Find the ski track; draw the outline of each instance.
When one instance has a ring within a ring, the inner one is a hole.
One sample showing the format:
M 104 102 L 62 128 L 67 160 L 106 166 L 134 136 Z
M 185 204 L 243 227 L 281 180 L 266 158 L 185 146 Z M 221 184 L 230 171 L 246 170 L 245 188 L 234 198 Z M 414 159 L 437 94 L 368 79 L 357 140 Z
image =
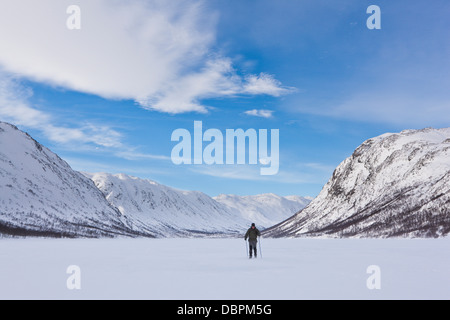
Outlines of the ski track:
M 312 299 L 450 299 L 450 273 L 449 238 L 435 239 L 345 239 L 261 239 L 263 259 L 249 260 L 246 255 L 246 247 L 243 239 L 118 239 L 71 239 L 0 239 L 0 299 L 59 299 L 64 300 L 93 299 L 208 300 L 289 300 Z M 71 276 L 65 272 L 70 264 L 81 267 L 81 290 L 67 290 L 66 281 Z M 371 264 L 381 267 L 381 290 L 369 290 L 365 284 L 370 275 L 366 270 Z

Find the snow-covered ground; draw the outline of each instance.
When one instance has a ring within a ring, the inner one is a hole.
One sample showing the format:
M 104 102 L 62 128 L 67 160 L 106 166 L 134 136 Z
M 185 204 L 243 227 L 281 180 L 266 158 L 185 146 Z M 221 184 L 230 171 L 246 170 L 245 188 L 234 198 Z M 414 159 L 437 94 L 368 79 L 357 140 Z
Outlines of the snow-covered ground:
M 450 299 L 450 238 L 428 240 L 296 239 L 261 239 L 263 259 L 253 260 L 247 259 L 244 239 L 130 239 L 86 240 L 0 239 L 0 299 L 141 299 L 188 300 L 283 300 L 314 299 Z M 79 275 L 81 290 L 68 290 L 67 280 L 75 279 Z M 375 276 L 379 276 L 381 288 L 370 290 L 367 286 L 367 279 L 371 283 Z M 67 268 L 72 265 L 78 266 L 80 273 L 67 274 Z M 378 266 L 380 273 L 367 273 L 368 266 Z

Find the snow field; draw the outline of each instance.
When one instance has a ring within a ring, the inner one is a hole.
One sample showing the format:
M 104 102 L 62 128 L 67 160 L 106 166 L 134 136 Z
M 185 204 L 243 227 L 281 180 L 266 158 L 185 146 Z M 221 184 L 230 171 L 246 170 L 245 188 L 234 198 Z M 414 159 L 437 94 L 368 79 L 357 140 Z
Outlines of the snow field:
M 427 240 L 383 240 L 288 239 L 261 239 L 263 259 L 251 260 L 247 258 L 244 239 L 112 239 L 90 240 L 0 239 L 0 299 L 137 299 L 166 300 L 289 300 L 312 299 L 450 299 L 450 238 Z M 69 290 L 66 281 L 74 275 L 67 273 L 67 268 L 73 265 L 80 267 L 80 290 Z M 374 276 L 379 277 L 381 288 L 370 290 L 366 282 Z M 379 266 L 380 274 L 367 273 L 368 266 Z

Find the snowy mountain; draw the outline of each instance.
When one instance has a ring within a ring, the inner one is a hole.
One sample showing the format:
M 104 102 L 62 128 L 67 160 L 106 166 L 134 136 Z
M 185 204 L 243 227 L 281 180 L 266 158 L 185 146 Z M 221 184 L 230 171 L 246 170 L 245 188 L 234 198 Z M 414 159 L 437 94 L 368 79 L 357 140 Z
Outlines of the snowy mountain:
M 267 228 L 272 226 L 291 217 L 294 214 L 305 207 L 311 202 L 312 198 L 307 197 L 293 196 L 284 197 L 273 194 L 264 194 L 252 196 L 225 195 L 223 194 L 213 198 L 216 201 L 225 205 L 231 209 L 238 212 L 245 220 L 255 222 L 260 228 Z
M 243 226 L 248 226 L 248 222 L 240 217 L 223 205 L 215 201 L 204 193 L 193 191 L 182 191 L 162 185 L 150 180 L 141 179 L 123 174 L 114 175 L 105 173 L 90 174 L 84 173 L 88 177 L 93 180 L 98 189 L 102 192 L 111 205 L 117 208 L 124 216 L 138 224 L 144 225 L 160 236 L 193 236 L 233 234 L 243 232 Z
M 243 197 L 239 198 L 239 203 L 233 206 L 228 200 L 227 204 L 215 200 L 201 192 L 177 190 L 157 183 L 120 174 L 83 174 L 75 171 L 62 159 L 26 134 L 10 124 L 0 122 L 0 235 L 20 235 L 66 237 L 143 236 L 150 237 L 231 235 L 243 233 L 254 220 L 263 228 L 283 220 L 286 213 L 291 215 L 303 207 L 304 199 L 289 200 L 273 195 L 261 197 L 259 207 L 257 198 L 248 197 L 252 200 L 246 205 Z M 258 215 L 258 208 L 262 208 L 271 202 L 271 210 Z
M 71 169 L 69 165 L 55 154 L 12 125 L 0 122 L 0 235 L 38 236 L 61 237 L 111 237 L 120 235 L 129 236 L 153 236 L 147 230 L 136 226 L 108 203 L 103 195 L 92 182 L 81 174 Z
M 294 196 L 291 200 L 274 195 L 267 195 L 244 197 L 222 195 L 214 199 L 203 193 L 194 191 L 183 191 L 162 185 L 150 180 L 141 179 L 123 174 L 114 175 L 105 173 L 89 174 L 91 173 L 83 173 L 88 177 L 93 180 L 98 189 L 102 191 L 109 203 L 116 208 L 125 216 L 138 225 L 144 225 L 160 236 L 193 236 L 242 234 L 249 226 L 253 222 L 257 223 L 259 228 L 265 228 L 284 220 L 305 206 L 310 200 Z
M 450 128 L 442 129 L 409 130 L 396 134 L 387 134 L 365 141 L 351 156 L 338 166 L 333 175 L 320 194 L 309 206 L 286 221 L 266 231 L 266 235 L 275 237 L 286 236 L 373 237 L 435 237 L 448 235 L 450 231 Z

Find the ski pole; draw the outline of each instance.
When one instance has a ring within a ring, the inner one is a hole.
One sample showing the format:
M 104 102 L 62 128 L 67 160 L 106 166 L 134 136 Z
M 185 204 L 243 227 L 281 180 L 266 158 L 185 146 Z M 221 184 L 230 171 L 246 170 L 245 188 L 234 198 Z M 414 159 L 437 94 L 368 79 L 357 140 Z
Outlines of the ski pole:
M 261 245 L 261 241 L 262 237 L 260 235 L 259 239 L 260 237 L 259 245 L 260 257 L 263 258 L 262 253 Z
M 247 258 L 249 256 L 249 252 L 248 247 L 247 240 L 245 240 L 246 246 L 246 250 Z

